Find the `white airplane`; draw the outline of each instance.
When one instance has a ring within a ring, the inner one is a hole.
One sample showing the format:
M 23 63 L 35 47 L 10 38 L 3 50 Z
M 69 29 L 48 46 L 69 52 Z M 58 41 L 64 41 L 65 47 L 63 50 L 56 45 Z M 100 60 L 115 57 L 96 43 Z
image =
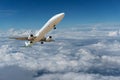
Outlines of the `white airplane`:
M 11 39 L 23 40 L 27 40 L 27 42 L 25 42 L 25 45 L 26 47 L 31 46 L 35 43 L 37 42 L 41 42 L 42 45 L 44 42 L 49 42 L 54 41 L 52 38 L 52 36 L 48 36 L 46 39 L 45 35 L 52 29 L 56 29 L 56 25 L 62 20 L 65 14 L 64 13 L 60 13 L 58 14 L 57 14 L 50 19 L 48 21 L 38 32 L 38 33 L 34 35 L 32 34 L 31 34 L 27 37 L 11 37 Z

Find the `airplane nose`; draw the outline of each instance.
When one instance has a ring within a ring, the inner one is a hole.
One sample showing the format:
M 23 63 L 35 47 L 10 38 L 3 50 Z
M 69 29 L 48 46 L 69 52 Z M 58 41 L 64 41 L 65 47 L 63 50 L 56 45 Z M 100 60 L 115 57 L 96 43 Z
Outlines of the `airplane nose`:
M 61 13 L 61 16 L 64 16 L 65 14 L 66 13 Z
M 62 17 L 64 17 L 65 13 L 60 13 L 59 15 Z

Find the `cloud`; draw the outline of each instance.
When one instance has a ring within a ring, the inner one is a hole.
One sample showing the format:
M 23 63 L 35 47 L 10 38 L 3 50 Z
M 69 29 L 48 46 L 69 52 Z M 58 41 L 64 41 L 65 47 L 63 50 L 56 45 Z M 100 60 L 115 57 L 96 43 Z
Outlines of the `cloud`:
M 68 72 L 70 73 L 62 74 L 52 74 L 44 75 L 40 77 L 36 78 L 36 80 L 58 80 L 56 79 L 63 80 L 84 80 L 82 79 L 89 80 L 109 80 L 107 79 L 112 80 L 114 79 L 115 80 L 119 80 L 120 78 L 120 77 L 107 76 L 103 76 L 96 74 L 92 74 L 80 73 Z
M 108 36 L 115 36 L 119 35 L 118 31 L 112 31 L 108 33 Z
M 56 42 L 46 43 L 42 45 L 40 43 L 36 43 L 34 46 L 26 48 L 20 46 L 24 45 L 24 41 L 9 40 L 9 39 L 5 37 L 12 36 L 19 36 L 28 35 L 32 31 L 30 30 L 21 30 L 17 31 L 14 29 L 10 29 L 9 31 L 5 32 L 0 32 L 0 43 L 0 68 L 2 69 L 0 71 L 2 74 L 6 70 L 1 68 L 4 68 L 10 69 L 11 67 L 9 66 L 15 66 L 20 67 L 15 70 L 19 69 L 19 68 L 23 70 L 21 73 L 24 73 L 24 68 L 27 71 L 26 74 L 21 76 L 27 78 L 38 80 L 58 80 L 56 79 L 63 80 L 84 80 L 82 79 L 89 80 L 119 80 L 120 78 L 120 53 L 119 55 L 120 49 L 120 43 L 119 39 L 119 35 L 116 35 L 115 37 L 107 35 L 112 31 L 111 29 L 107 30 L 102 30 L 97 28 L 93 30 L 93 27 L 86 28 L 86 30 L 81 29 L 81 27 L 79 28 L 73 28 L 57 30 L 50 33 L 47 35 L 52 35 L 54 39 L 55 38 Z M 7 75 L 3 74 L 0 78 L 1 79 L 2 77 L 7 77 Z M 15 74 L 19 77 L 19 73 L 15 72 L 12 73 Z M 9 78 L 13 79 L 13 75 Z M 31 74 L 27 77 L 26 76 L 27 74 Z M 2 34 L 3 35 L 5 36 L 3 38 Z M 12 67 L 13 70 L 15 68 L 13 67 Z M 6 78 L 4 79 L 7 80 Z
M 0 79 L 3 80 L 34 80 L 32 77 L 33 73 L 30 71 L 26 70 L 23 68 L 21 68 L 17 66 L 8 66 L 10 67 L 7 66 L 3 68 L 0 68 Z

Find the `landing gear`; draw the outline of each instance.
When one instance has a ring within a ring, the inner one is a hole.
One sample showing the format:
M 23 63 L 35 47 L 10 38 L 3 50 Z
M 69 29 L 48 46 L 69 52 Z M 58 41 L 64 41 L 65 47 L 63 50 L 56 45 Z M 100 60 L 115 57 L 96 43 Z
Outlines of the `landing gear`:
M 56 26 L 55 28 L 56 25 L 54 25 L 54 29 L 56 29 Z
M 53 28 L 56 29 L 56 27 Z

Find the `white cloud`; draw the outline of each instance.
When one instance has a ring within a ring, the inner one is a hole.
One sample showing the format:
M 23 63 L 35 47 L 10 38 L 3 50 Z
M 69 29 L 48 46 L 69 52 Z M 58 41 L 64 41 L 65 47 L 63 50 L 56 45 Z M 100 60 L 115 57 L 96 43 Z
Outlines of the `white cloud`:
M 96 29 L 93 31 L 91 26 L 88 31 L 88 29 L 83 31 L 83 29 L 79 28 L 70 29 L 58 30 L 54 31 L 47 35 L 53 35 L 53 39 L 55 36 L 56 40 L 57 41 L 49 43 L 46 43 L 42 45 L 39 43 L 31 47 L 27 48 L 19 47 L 25 44 L 24 43 L 23 41 L 10 40 L 7 38 L 6 37 L 10 36 L 22 36 L 29 35 L 30 32 L 31 34 L 31 30 L 22 30 L 16 31 L 15 29 L 11 29 L 7 32 L 0 32 L 1 33 L 0 38 L 0 67 L 1 69 L 6 67 L 7 66 L 17 66 L 28 71 L 26 74 L 29 74 L 29 70 L 31 72 L 33 73 L 28 76 L 32 80 L 33 78 L 37 80 L 84 80 L 82 79 L 89 80 L 119 80 L 120 78 L 120 67 L 119 69 L 120 63 L 120 53 L 119 55 L 120 49 L 120 42 L 118 36 L 120 35 L 116 35 L 116 37 L 111 36 L 107 35 L 112 31 L 110 30 L 106 30 Z M 3 74 L 5 75 L 0 76 L 0 80 L 1 78 L 2 77 L 7 77 L 7 75 Z M 16 73 L 17 77 L 19 74 L 15 72 L 12 74 Z M 26 75 L 21 76 L 27 78 Z M 7 36 L 5 37 L 3 39 L 3 36 L 1 35 Z M 11 75 L 11 79 L 13 79 L 12 77 Z M 2 74 L 3 72 L 0 71 Z
M 108 33 L 108 36 L 118 36 L 119 35 L 118 31 L 112 31 Z

